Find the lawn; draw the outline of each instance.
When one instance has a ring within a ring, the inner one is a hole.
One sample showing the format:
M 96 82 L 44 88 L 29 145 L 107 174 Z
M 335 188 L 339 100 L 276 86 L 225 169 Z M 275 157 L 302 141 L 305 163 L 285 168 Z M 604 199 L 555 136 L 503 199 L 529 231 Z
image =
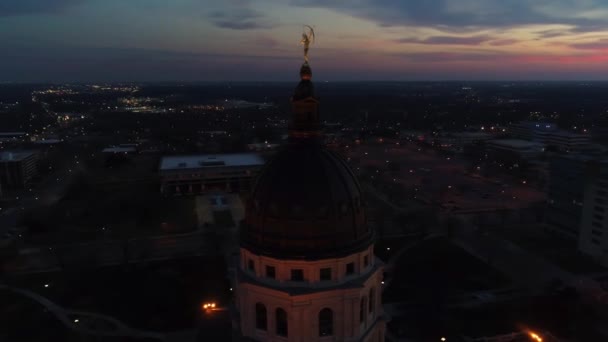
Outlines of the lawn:
M 569 272 L 576 274 L 588 274 L 604 272 L 608 270 L 589 257 L 580 253 L 577 244 L 576 240 L 568 240 L 542 230 L 542 226 L 538 225 L 527 225 L 529 226 L 511 227 L 496 231 L 504 238 L 511 241 L 527 251 L 542 257 Z
M 15 294 L 6 290 L 0 290 L 0 323 L 0 341 L 29 341 L 33 342 L 38 341 L 75 341 L 73 334 L 57 319 L 36 302 L 23 296 Z
M 474 308 L 452 308 L 452 309 L 428 307 L 406 313 L 392 318 L 388 325 L 389 330 L 399 336 L 418 341 L 438 341 L 441 336 L 446 336 L 448 341 L 461 341 L 460 336 L 465 336 L 476 338 L 522 332 L 533 330 L 546 337 L 548 332 L 569 341 L 600 341 L 604 340 L 597 330 L 602 323 L 601 318 L 594 314 L 590 308 L 584 306 L 575 295 L 554 294 L 540 297 L 525 297 L 506 302 L 486 305 Z
M 66 197 L 49 207 L 39 208 L 34 209 L 25 214 L 21 222 L 31 230 L 30 243 L 65 243 L 104 238 L 127 238 L 140 236 L 190 232 L 197 228 L 197 219 L 195 209 L 195 202 L 193 197 L 165 197 L 160 194 L 156 184 L 124 184 L 123 188 L 105 189 L 101 186 L 89 187 L 78 193 L 69 192 Z
M 214 301 L 222 305 L 227 305 L 231 294 L 226 276 L 226 266 L 221 257 L 196 257 L 168 261 L 133 264 L 117 267 L 110 267 L 72 272 L 59 272 L 24 276 L 8 279 L 7 282 L 17 287 L 28 288 L 67 308 L 106 314 L 114 317 L 135 328 L 163 332 L 195 328 L 201 316 L 200 304 L 205 301 Z
M 218 227 L 233 227 L 235 224 L 232 214 L 230 210 L 222 210 L 216 211 L 218 210 L 214 211 L 213 210 L 213 214 L 215 225 Z
M 450 296 L 454 296 L 467 292 L 488 290 L 508 286 L 508 280 L 499 272 L 450 242 L 447 238 L 440 237 L 423 241 L 400 256 L 395 265 L 393 280 L 390 286 L 384 293 L 383 298 L 385 302 L 416 301 L 430 301 L 439 305 L 448 300 Z

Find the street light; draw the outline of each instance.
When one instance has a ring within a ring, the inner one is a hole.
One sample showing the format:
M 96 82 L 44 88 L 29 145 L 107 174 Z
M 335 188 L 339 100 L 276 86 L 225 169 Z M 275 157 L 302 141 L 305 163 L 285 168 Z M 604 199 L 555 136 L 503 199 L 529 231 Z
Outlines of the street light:
M 216 307 L 216 303 L 214 302 L 210 302 L 208 303 L 204 303 L 202 306 L 203 310 L 207 311 L 206 312 L 214 310 Z
M 441 337 L 440 339 L 441 341 L 445 341 L 448 340 L 444 337 Z
M 529 331 L 529 336 L 534 340 L 538 342 L 542 342 L 543 340 L 539 335 L 531 331 L 530 333 Z

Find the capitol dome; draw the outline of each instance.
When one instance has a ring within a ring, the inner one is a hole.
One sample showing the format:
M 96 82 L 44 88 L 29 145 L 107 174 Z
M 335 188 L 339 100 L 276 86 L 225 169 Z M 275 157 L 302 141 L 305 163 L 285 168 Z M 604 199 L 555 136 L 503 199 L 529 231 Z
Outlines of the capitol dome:
M 360 186 L 349 166 L 340 156 L 324 147 L 320 142 L 320 126 L 317 107 L 318 102 L 314 96 L 313 89 L 309 78 L 303 77 L 292 98 L 294 116 L 290 125 L 290 142 L 270 160 L 259 176 L 251 196 L 247 203 L 245 217 L 241 227 L 241 246 L 257 254 L 283 259 L 321 259 L 338 257 L 354 253 L 369 247 L 373 240 L 373 233 L 367 225 Z M 310 69 L 306 64 L 301 74 L 308 75 Z

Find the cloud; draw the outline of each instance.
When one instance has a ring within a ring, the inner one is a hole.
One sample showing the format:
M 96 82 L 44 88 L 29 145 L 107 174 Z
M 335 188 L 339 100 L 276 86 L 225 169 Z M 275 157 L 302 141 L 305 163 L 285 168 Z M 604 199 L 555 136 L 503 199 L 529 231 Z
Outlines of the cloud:
M 297 65 L 297 58 L 290 56 L 286 57 L 269 54 L 240 54 L 200 53 L 174 50 L 80 46 L 51 43 L 33 44 L 24 42 L 20 43 L 9 43 L 0 56 L 0 81 L 40 82 L 103 81 L 172 81 L 243 80 L 268 80 L 289 79 L 287 72 L 295 71 L 293 65 Z
M 570 65 L 574 65 L 584 68 L 601 65 L 605 64 L 608 60 L 608 55 L 601 53 L 579 54 L 570 54 L 554 56 L 550 56 L 541 54 L 510 54 L 493 52 L 483 53 L 451 52 L 429 52 L 427 53 L 410 53 L 396 54 L 393 56 L 412 63 L 422 65 L 445 65 L 454 64 L 463 66 L 466 68 L 471 68 L 484 66 L 493 72 L 501 71 L 503 68 L 510 69 L 526 68 L 530 67 L 548 70 L 564 67 Z
M 571 44 L 569 45 L 571 48 L 583 50 L 608 50 L 608 39 L 601 39 L 594 42 L 583 43 Z
M 252 40 L 256 43 L 255 44 L 263 47 L 267 49 L 270 49 L 278 47 L 280 45 L 279 41 L 275 39 L 270 36 L 264 35 L 258 35 Z
M 505 46 L 514 44 L 518 42 L 517 40 L 513 39 L 495 39 L 497 40 L 492 40 L 488 42 L 489 45 L 494 46 Z
M 247 7 L 240 8 L 235 8 L 224 10 L 219 10 L 211 12 L 209 16 L 212 23 L 217 27 L 236 30 L 259 29 L 267 29 L 276 26 L 276 23 L 270 21 L 261 13 Z
M 353 0 L 348 2 L 339 0 L 291 0 L 294 6 L 326 8 L 375 22 L 381 26 L 400 26 L 417 25 L 457 29 L 487 27 L 506 27 L 533 24 L 569 24 L 577 26 L 579 30 L 594 30 L 608 27 L 608 16 L 589 15 L 589 13 L 605 12 L 608 8 L 608 2 L 601 0 L 589 0 L 585 1 L 569 0 L 434 0 L 415 1 L 395 0 Z
M 490 37 L 484 36 L 461 37 L 451 36 L 435 36 L 420 40 L 422 39 L 408 38 L 398 39 L 397 42 L 404 43 L 429 44 L 427 45 L 479 45 L 491 39 Z
M 420 63 L 435 63 L 458 62 L 500 62 L 506 60 L 513 61 L 513 59 L 518 57 L 495 53 L 471 53 L 449 52 L 429 52 L 427 53 L 410 53 L 396 54 L 396 56 L 411 62 Z
M 59 13 L 72 6 L 77 5 L 83 2 L 83 0 L 2 0 L 0 3 L 0 17 L 24 15 L 43 13 Z

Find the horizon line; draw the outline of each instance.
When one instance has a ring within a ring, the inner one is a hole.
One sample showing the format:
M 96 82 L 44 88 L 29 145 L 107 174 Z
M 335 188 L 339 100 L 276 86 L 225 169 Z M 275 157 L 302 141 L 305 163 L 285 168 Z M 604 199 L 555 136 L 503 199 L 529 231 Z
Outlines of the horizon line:
M 186 84 L 209 83 L 213 84 L 228 83 L 286 83 L 299 82 L 296 78 L 295 80 L 274 81 L 270 80 L 227 80 L 223 81 L 213 80 L 209 81 L 199 80 L 191 81 L 169 80 L 147 81 L 49 81 L 0 81 L 0 85 L 64 85 L 68 84 L 79 85 L 114 84 Z M 371 83 L 389 82 L 396 83 L 438 83 L 442 82 L 449 83 L 464 83 L 468 82 L 491 83 L 528 83 L 532 82 L 557 83 L 604 83 L 608 82 L 608 78 L 603 80 L 594 80 L 584 79 L 576 80 L 562 79 L 564 80 L 556 79 L 545 80 L 539 79 L 520 80 L 498 79 L 475 79 L 471 80 L 457 79 L 442 79 L 436 80 L 424 79 L 402 80 L 320 80 L 312 81 L 315 83 L 360 83 L 364 82 Z

